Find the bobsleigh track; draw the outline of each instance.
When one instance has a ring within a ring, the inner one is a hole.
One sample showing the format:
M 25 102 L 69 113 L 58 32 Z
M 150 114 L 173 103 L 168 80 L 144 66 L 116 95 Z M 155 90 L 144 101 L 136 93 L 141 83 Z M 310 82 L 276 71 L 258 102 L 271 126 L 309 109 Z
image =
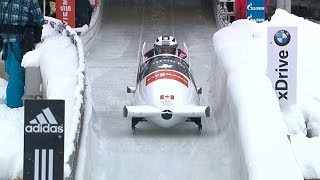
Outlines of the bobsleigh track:
M 199 179 L 203 180 L 216 179 L 230 180 L 235 179 L 244 179 L 247 175 L 241 154 L 234 138 L 235 127 L 229 123 L 215 118 L 215 105 L 210 103 L 213 97 L 210 85 L 210 66 L 213 57 L 212 42 L 212 35 L 218 30 L 213 13 L 211 1 L 203 0 L 170 0 L 166 1 L 150 0 L 108 0 L 103 3 L 103 17 L 100 31 L 97 35 L 95 44 L 86 56 L 86 60 L 93 102 L 93 114 L 89 134 L 91 142 L 87 149 L 89 156 L 86 160 L 85 179 L 103 180 L 108 179 L 116 180 L 129 179 L 182 179 Z M 122 117 L 122 107 L 129 104 L 133 96 L 126 93 L 126 86 L 134 86 L 138 63 L 137 55 L 141 44 L 147 42 L 146 49 L 152 48 L 154 40 L 158 36 L 167 34 L 175 36 L 180 43 L 185 42 L 189 49 L 189 54 L 191 58 L 191 64 L 197 86 L 202 87 L 201 104 L 209 104 L 211 108 L 211 118 L 203 118 L 203 130 L 201 135 L 197 135 L 197 128 L 195 124 L 186 122 L 169 129 L 160 128 L 150 123 L 142 122 L 137 125 L 137 133 L 133 135 L 131 129 L 131 119 Z

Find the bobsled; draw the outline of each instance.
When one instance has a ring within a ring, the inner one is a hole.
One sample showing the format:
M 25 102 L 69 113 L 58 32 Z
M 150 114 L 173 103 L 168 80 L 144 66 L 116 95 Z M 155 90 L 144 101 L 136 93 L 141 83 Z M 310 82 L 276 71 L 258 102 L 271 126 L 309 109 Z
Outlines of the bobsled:
M 169 54 L 164 54 L 156 55 L 150 58 L 143 57 L 145 44 L 144 43 L 140 52 L 136 81 L 136 86 L 131 87 L 127 85 L 127 93 L 133 93 L 133 98 L 130 105 L 123 106 L 123 116 L 125 117 L 132 118 L 131 127 L 134 132 L 136 130 L 136 126 L 139 122 L 144 121 L 152 122 L 158 126 L 166 128 L 169 128 L 183 122 L 194 122 L 197 126 L 200 133 L 202 129 L 201 118 L 210 116 L 210 107 L 201 105 L 199 96 L 202 92 L 202 88 L 197 88 L 197 87 L 192 74 L 189 55 L 185 60 L 175 55 Z M 188 56 L 187 48 L 184 42 L 184 44 Z

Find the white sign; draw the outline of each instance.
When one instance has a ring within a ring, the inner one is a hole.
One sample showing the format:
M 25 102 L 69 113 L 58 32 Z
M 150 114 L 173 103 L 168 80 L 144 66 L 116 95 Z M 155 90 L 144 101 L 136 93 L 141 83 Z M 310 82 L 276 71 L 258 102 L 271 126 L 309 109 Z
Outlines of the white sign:
M 267 46 L 268 56 L 267 75 L 270 79 L 273 85 L 273 87 L 278 98 L 279 102 L 281 108 L 287 107 L 291 105 L 296 104 L 297 94 L 297 27 L 269 27 L 268 30 L 268 48 Z

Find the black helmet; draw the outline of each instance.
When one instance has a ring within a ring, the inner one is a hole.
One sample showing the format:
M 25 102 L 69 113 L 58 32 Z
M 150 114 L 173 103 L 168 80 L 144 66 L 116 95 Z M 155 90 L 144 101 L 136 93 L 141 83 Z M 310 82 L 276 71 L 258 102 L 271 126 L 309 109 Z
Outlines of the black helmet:
M 177 47 L 178 45 L 176 39 L 172 36 L 159 36 L 155 41 L 154 47 L 155 51 L 155 54 L 171 54 L 175 55 L 176 53 Z

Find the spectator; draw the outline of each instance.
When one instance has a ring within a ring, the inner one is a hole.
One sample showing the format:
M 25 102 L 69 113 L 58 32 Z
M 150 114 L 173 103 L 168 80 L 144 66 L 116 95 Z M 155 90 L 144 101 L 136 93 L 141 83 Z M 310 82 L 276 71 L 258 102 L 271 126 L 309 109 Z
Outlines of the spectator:
M 50 6 L 50 16 L 54 18 L 56 18 L 56 4 L 55 0 L 50 0 L 50 4 L 49 2 Z
M 75 18 L 75 27 L 81 27 L 85 25 L 85 24 L 89 25 L 90 23 L 91 18 L 93 10 L 93 9 L 89 1 L 90 0 L 78 0 L 76 1 Z
M 11 108 L 15 108 L 23 106 L 23 102 L 22 98 L 24 93 L 24 87 L 25 83 L 24 74 L 24 70 L 21 66 L 22 56 L 28 51 L 34 48 L 35 43 L 40 42 L 42 31 L 42 26 L 44 22 L 44 19 L 41 13 L 38 0 L 0 0 L 0 36 L 4 42 L 3 49 L 5 64 L 5 69 L 9 76 L 8 81 L 6 92 L 6 102 L 7 106 Z

